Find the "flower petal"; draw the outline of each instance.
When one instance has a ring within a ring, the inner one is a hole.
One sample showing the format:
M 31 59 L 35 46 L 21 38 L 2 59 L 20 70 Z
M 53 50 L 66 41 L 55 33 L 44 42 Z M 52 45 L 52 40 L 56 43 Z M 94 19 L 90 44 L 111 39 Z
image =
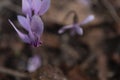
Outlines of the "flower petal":
M 50 6 L 50 0 L 43 0 L 41 6 L 41 7 L 39 11 L 39 15 L 43 15 L 48 9 Z
M 63 27 L 57 32 L 60 34 L 64 33 L 65 31 L 65 30 L 69 29 L 73 27 L 73 25 L 68 25 Z
M 30 2 L 27 1 L 29 0 L 22 0 L 22 11 L 26 16 L 28 14 L 30 17 L 32 14 L 32 10 L 31 9 Z
M 86 24 L 94 20 L 95 18 L 95 16 L 93 15 L 89 15 L 85 20 L 80 23 L 82 24 Z
M 23 16 L 19 16 L 21 15 L 17 16 L 17 18 L 19 22 L 21 25 L 25 30 L 30 31 L 30 24 L 28 19 Z
M 29 72 L 33 72 L 37 70 L 41 65 L 41 61 L 39 56 L 37 55 L 32 56 L 34 57 L 29 58 L 28 63 L 27 69 Z
M 30 6 L 31 4 L 32 6 L 32 0 L 27 0 Z
M 83 28 L 82 28 L 78 25 L 76 25 L 75 28 L 76 33 L 79 35 L 83 35 Z
M 44 26 L 42 21 L 40 17 L 36 15 L 35 14 L 32 18 L 31 25 L 31 29 L 33 33 L 34 31 L 34 33 L 38 35 L 36 36 L 41 36 L 43 32 Z
M 38 13 L 41 7 L 41 0 L 33 0 L 33 4 L 32 7 L 33 9 L 35 14 L 39 14 Z
M 25 34 L 19 31 L 11 21 L 12 20 L 8 20 L 13 27 L 15 29 L 22 41 L 26 43 L 30 43 L 30 39 L 29 39 L 28 35 Z

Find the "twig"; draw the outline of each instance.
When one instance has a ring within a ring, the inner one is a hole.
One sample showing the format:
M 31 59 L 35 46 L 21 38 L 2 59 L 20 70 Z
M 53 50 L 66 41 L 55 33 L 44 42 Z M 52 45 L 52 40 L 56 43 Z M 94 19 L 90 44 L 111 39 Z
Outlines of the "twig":
M 97 60 L 98 60 L 97 64 L 98 72 L 98 76 L 100 80 L 107 80 L 108 76 L 107 75 L 107 60 L 105 55 L 101 49 L 98 49 L 97 56 Z
M 101 0 L 106 8 L 107 8 L 113 18 L 116 22 L 117 23 L 119 24 L 120 20 L 120 19 L 117 13 L 113 7 L 110 3 L 109 1 L 105 0 Z
M 13 70 L 2 67 L 0 67 L 0 73 L 8 74 L 14 76 L 18 77 L 27 78 L 28 76 L 28 74 L 20 72 Z

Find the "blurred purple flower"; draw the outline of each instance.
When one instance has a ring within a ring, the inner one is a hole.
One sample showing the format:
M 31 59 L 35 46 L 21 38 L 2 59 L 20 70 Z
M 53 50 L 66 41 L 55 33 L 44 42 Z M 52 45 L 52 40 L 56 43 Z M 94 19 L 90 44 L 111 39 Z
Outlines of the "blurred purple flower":
M 28 31 L 28 34 L 25 34 L 18 30 L 15 26 L 11 21 L 10 19 L 9 21 L 10 23 L 16 31 L 23 42 L 28 43 L 35 47 L 37 47 L 41 45 L 41 41 L 40 38 L 43 32 L 44 26 L 43 28 L 43 23 L 41 19 L 38 15 L 34 15 L 33 18 L 32 16 L 30 20 L 29 16 L 26 17 L 22 16 L 18 15 L 20 16 L 17 16 L 19 22 L 23 28 L 27 31 Z
M 83 35 L 83 30 L 80 26 L 85 24 L 89 23 L 89 22 L 94 20 L 94 15 L 89 15 L 85 20 L 80 23 L 76 23 L 76 22 L 70 25 L 64 26 L 57 32 L 60 34 L 61 34 L 65 32 L 66 30 L 70 29 L 70 33 L 71 35 L 75 35 L 76 32 L 78 35 Z
M 79 28 L 79 24 L 76 23 L 76 24 L 69 25 L 65 26 L 58 31 L 59 34 L 63 34 L 62 33 L 66 31 L 64 30 L 70 29 L 71 30 L 70 33 L 71 35 L 75 35 L 76 32 L 78 35 L 82 35 L 83 34 L 83 30 L 80 26 Z
M 38 55 L 34 55 L 34 56 L 28 59 L 28 62 L 27 69 L 29 72 L 33 72 L 37 70 L 41 65 L 41 60 L 39 56 Z
M 40 16 L 44 14 L 48 9 L 50 6 L 50 0 L 22 0 L 22 12 L 26 15 L 32 16 L 32 11 L 33 13 L 33 14 L 37 15 L 41 15 Z

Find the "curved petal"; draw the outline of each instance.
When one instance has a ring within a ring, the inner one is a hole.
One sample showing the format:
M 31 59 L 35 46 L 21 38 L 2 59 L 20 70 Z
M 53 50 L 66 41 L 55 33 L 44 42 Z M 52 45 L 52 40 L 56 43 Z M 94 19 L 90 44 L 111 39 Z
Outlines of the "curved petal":
M 76 33 L 79 35 L 83 35 L 83 28 L 82 28 L 78 25 L 76 25 L 75 28 Z
M 22 11 L 26 16 L 28 14 L 30 17 L 32 14 L 32 12 L 30 4 L 28 1 L 29 0 L 22 0 Z
M 89 15 L 88 17 L 81 22 L 81 24 L 86 24 L 94 20 L 95 18 L 95 16 L 93 15 Z
M 11 21 L 12 20 L 8 20 L 13 27 L 16 31 L 19 36 L 23 42 L 28 43 L 30 43 L 30 39 L 29 39 L 28 35 L 25 34 L 19 31 Z
M 38 14 L 39 11 L 41 6 L 41 0 L 33 0 L 33 2 L 31 3 L 33 3 L 32 7 L 34 11 L 35 14 Z
M 36 15 L 35 14 L 32 18 L 31 24 L 31 28 L 32 32 L 34 32 L 37 36 L 41 36 L 43 32 L 44 26 L 42 21 L 40 17 Z
M 68 25 L 63 27 L 57 32 L 60 34 L 64 33 L 65 31 L 65 30 L 69 29 L 73 27 L 73 25 Z
M 48 9 L 50 6 L 50 0 L 43 0 L 41 4 L 41 7 L 39 11 L 39 15 L 43 15 Z
M 17 16 L 17 18 L 19 22 L 21 25 L 25 30 L 30 31 L 30 24 L 28 19 L 23 16 L 19 16 L 21 15 Z

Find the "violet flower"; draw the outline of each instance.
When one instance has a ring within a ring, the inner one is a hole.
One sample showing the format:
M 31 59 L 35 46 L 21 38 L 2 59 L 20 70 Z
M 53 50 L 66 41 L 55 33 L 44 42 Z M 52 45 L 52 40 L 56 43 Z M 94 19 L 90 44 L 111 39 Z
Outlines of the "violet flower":
M 50 6 L 50 0 L 22 0 L 22 11 L 25 15 L 28 14 L 30 16 L 32 16 L 32 13 L 36 15 L 40 15 L 40 16 L 44 14 L 48 9 Z
M 19 22 L 23 28 L 27 31 L 28 31 L 28 34 L 23 33 L 17 29 L 13 23 L 12 23 L 10 19 L 9 21 L 10 23 L 16 31 L 23 42 L 28 43 L 35 47 L 37 47 L 41 45 L 41 41 L 40 38 L 43 32 L 43 27 L 44 29 L 43 24 L 43 23 L 41 19 L 38 15 L 35 15 L 31 17 L 31 21 L 28 15 L 27 17 L 21 16 L 20 15 L 17 17 Z
M 81 35 L 83 35 L 83 28 L 80 27 L 80 26 L 88 23 L 94 20 L 94 15 L 89 15 L 85 20 L 80 23 L 74 22 L 73 24 L 64 26 L 57 32 L 60 34 L 64 33 L 66 30 L 70 29 L 70 33 L 72 36 L 76 34 Z
M 25 14 L 25 18 L 24 16 L 20 16 L 20 15 L 17 17 L 19 22 L 24 29 L 29 33 L 27 34 L 23 33 L 16 28 L 14 24 L 13 24 L 11 20 L 9 20 L 10 23 L 16 31 L 23 42 L 28 43 L 35 47 L 37 47 L 41 45 L 41 41 L 40 38 L 43 32 L 43 30 L 44 26 L 42 21 L 40 17 L 39 16 L 43 15 L 48 9 L 50 5 L 50 0 L 22 0 L 22 12 Z
M 39 56 L 35 55 L 34 56 L 28 59 L 28 62 L 27 69 L 29 72 L 33 72 L 37 70 L 41 65 L 41 60 Z

